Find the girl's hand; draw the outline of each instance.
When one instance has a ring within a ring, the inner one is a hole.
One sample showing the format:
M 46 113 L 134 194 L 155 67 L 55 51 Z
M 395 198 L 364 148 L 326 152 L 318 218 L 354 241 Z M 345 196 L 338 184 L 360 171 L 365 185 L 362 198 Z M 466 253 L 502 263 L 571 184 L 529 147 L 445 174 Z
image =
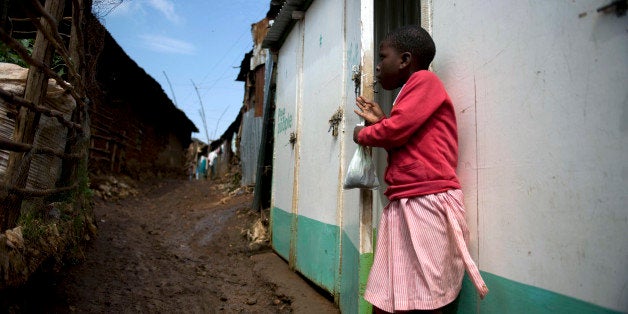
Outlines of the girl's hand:
M 386 116 L 385 115 L 382 110 L 378 103 L 368 100 L 362 96 L 356 97 L 356 106 L 361 110 L 354 110 L 355 113 L 365 119 L 368 124 L 372 124 L 377 122 Z

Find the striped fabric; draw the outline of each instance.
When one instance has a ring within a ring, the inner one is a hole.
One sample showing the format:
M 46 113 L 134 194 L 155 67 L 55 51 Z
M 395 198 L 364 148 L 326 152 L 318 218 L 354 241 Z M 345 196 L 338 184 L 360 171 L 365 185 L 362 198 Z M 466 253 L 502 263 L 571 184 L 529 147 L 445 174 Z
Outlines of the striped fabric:
M 383 211 L 378 231 L 377 245 L 374 260 L 365 291 L 364 298 L 375 306 L 388 312 L 408 310 L 428 310 L 440 308 L 453 301 L 460 291 L 465 267 L 482 298 L 488 291 L 475 264 L 470 256 L 466 245 L 469 233 L 464 216 L 463 194 L 461 190 L 451 190 L 446 192 L 391 201 Z

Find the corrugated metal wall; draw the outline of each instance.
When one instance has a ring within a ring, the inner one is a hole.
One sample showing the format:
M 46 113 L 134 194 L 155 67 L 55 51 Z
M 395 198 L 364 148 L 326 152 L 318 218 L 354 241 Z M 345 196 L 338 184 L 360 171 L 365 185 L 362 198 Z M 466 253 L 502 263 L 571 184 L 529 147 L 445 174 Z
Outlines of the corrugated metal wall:
M 242 170 L 242 179 L 241 183 L 243 186 L 247 185 L 251 185 L 255 183 L 255 178 L 258 158 L 258 154 L 262 135 L 262 117 L 255 117 L 255 110 L 251 109 L 243 114 L 240 149 L 240 154 Z

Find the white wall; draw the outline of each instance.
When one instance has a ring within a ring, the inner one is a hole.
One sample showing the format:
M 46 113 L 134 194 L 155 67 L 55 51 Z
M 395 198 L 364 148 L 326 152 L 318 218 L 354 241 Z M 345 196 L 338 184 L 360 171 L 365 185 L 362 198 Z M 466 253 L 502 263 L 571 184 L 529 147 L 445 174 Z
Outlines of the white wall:
M 294 167 L 297 156 L 298 146 L 290 144 L 290 133 L 296 134 L 298 117 L 297 106 L 299 100 L 298 95 L 302 54 L 301 44 L 302 40 L 301 26 L 299 23 L 288 36 L 279 53 L 279 61 L 277 65 L 277 81 L 275 119 L 273 175 L 272 181 L 272 202 L 274 206 L 288 212 L 292 211 L 294 172 Z
M 482 270 L 516 281 L 557 292 L 605 307 L 624 311 L 628 310 L 628 94 L 628 40 L 627 17 L 599 13 L 595 10 L 611 1 L 604 0 L 572 1 L 433 1 L 433 33 L 438 53 L 432 68 L 443 80 L 457 108 L 460 139 L 460 175 L 466 195 L 467 215 L 473 235 L 471 249 Z
M 337 206 L 340 163 L 339 139 L 330 133 L 328 120 L 342 106 L 343 32 L 343 1 L 315 1 L 308 10 L 305 21 L 303 83 L 303 98 L 301 128 L 298 135 L 300 143 L 299 198 L 298 202 L 299 214 L 328 224 L 339 225 L 337 211 Z
M 339 181 L 343 182 L 349 162 L 358 146 L 353 140 L 353 128 L 360 122 L 358 117 L 353 111 L 355 107 L 355 84 L 353 80 L 353 68 L 362 66 L 361 77 L 361 89 L 373 80 L 371 65 L 373 61 L 372 29 L 373 25 L 368 23 L 360 23 L 361 20 L 368 20 L 373 18 L 372 1 L 355 0 L 347 2 L 345 16 L 346 21 L 345 34 L 344 86 L 342 92 L 344 99 L 344 116 L 342 130 L 339 134 L 339 139 L 343 137 L 342 159 L 343 175 Z M 372 225 L 365 226 L 363 215 L 373 215 L 367 210 L 365 211 L 361 202 L 360 189 L 355 189 L 343 190 L 342 204 L 343 208 L 342 220 L 343 231 L 351 242 L 352 246 L 358 249 L 360 253 L 372 253 Z M 360 90 L 360 94 L 365 94 L 371 98 L 373 94 L 372 89 L 367 90 Z

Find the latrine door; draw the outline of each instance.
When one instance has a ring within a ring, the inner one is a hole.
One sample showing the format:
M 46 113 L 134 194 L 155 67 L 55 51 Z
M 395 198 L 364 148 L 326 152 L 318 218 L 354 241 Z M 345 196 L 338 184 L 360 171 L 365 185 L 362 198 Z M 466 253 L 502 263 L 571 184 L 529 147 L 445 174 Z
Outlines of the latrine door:
M 297 139 L 298 129 L 298 109 L 300 105 L 300 85 L 302 68 L 302 25 L 297 24 L 279 51 L 280 59 L 277 65 L 277 86 L 275 98 L 276 105 L 275 112 L 274 151 L 274 163 L 272 179 L 271 212 L 271 223 L 272 245 L 276 252 L 287 260 L 294 261 L 294 248 L 296 236 L 296 218 L 297 210 L 296 205 L 298 186 L 297 180 L 299 153 L 299 143 Z
M 379 44 L 389 32 L 399 27 L 407 25 L 421 25 L 421 1 L 417 0 L 390 0 L 386 1 L 374 1 L 374 31 L 375 55 L 373 68 L 375 68 L 379 60 Z M 376 148 L 373 152 L 374 157 L 378 170 L 379 177 L 381 178 L 382 187 L 374 193 L 374 226 L 377 227 L 383 207 L 387 204 L 388 200 L 384 194 L 386 186 L 383 181 L 386 164 L 386 151 L 380 148 Z M 375 101 L 381 105 L 385 113 L 389 115 L 394 100 L 399 90 L 389 91 L 384 90 L 381 86 L 375 85 Z

